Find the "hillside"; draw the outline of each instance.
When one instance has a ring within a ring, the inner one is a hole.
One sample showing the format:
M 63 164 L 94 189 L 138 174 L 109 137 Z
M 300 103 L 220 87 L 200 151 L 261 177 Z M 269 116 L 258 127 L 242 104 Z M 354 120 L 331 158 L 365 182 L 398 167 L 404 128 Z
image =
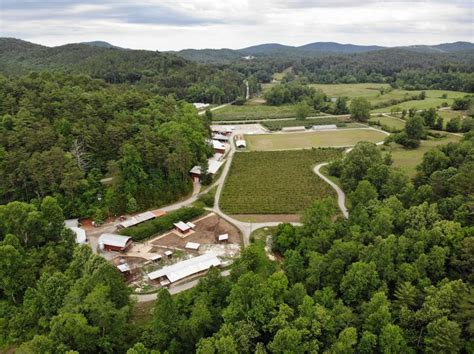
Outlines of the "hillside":
M 136 50 L 125 50 L 115 47 L 108 47 L 106 43 L 100 42 L 68 44 L 55 47 L 47 47 L 12 38 L 0 38 L 0 74 L 8 76 L 25 74 L 32 71 L 55 70 L 71 73 L 84 74 L 103 79 L 108 82 L 118 84 L 125 83 L 136 84 L 164 95 L 173 94 L 180 98 L 184 98 L 194 101 L 214 103 L 227 102 L 236 98 L 243 90 L 243 77 L 236 72 L 228 73 L 216 67 L 192 62 L 172 53 L 165 53 L 156 51 Z

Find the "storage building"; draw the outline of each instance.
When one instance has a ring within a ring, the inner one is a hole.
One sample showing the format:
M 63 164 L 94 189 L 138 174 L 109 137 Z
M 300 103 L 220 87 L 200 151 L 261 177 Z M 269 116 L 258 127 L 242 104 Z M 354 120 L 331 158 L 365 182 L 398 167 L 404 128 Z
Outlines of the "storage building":
M 213 253 L 209 253 L 203 255 L 179 262 L 150 273 L 148 274 L 149 280 L 170 281 L 168 282 L 173 283 L 199 273 L 206 271 L 213 266 L 217 267 L 222 264 L 221 260 Z
M 132 245 L 133 242 L 131 238 L 132 237 L 119 235 L 118 234 L 104 233 L 99 237 L 98 244 L 101 250 L 106 251 L 124 252 L 128 248 Z

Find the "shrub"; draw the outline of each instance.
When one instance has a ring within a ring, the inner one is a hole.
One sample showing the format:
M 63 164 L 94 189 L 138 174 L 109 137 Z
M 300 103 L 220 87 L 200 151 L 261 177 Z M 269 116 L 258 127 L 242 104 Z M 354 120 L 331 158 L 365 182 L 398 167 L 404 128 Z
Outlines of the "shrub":
M 135 241 L 143 240 L 159 233 L 172 229 L 174 223 L 181 221 L 186 221 L 201 215 L 204 213 L 204 209 L 197 207 L 185 207 L 171 212 L 163 216 L 143 223 L 133 227 L 124 229 L 119 232 L 120 234 L 130 236 Z
M 216 187 L 206 193 L 201 195 L 198 197 L 198 201 L 203 203 L 205 206 L 210 207 L 210 208 L 214 206 L 215 200 Z

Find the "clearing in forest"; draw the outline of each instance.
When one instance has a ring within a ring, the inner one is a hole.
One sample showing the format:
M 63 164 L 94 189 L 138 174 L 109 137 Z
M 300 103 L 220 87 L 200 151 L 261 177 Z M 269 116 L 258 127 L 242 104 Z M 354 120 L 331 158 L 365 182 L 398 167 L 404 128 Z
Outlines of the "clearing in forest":
M 239 152 L 235 154 L 221 197 L 220 206 L 225 213 L 232 214 L 295 214 L 300 213 L 310 206 L 317 199 L 335 195 L 334 189 L 313 173 L 313 167 L 320 162 L 329 161 L 334 159 L 342 154 L 342 150 L 330 149 L 309 149 L 311 150 L 259 152 Z
M 361 141 L 367 141 L 375 143 L 382 141 L 387 137 L 384 133 L 369 128 L 363 129 L 346 129 L 311 132 L 273 134 L 251 135 L 246 135 L 247 144 L 248 150 L 259 151 L 284 150 L 295 149 L 300 149 L 316 147 L 341 147 L 352 146 Z

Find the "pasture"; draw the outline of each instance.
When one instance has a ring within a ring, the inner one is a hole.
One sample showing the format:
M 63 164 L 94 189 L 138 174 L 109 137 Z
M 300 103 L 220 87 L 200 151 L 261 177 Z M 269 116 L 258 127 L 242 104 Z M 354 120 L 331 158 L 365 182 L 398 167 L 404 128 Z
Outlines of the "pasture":
M 368 128 L 365 129 L 346 129 L 314 132 L 282 133 L 255 135 L 246 135 L 247 144 L 247 148 L 252 151 L 262 151 L 281 150 L 300 149 L 316 147 L 341 147 L 352 146 L 361 141 L 367 141 L 375 143 L 382 141 L 387 137 L 381 132 Z
M 310 86 L 315 88 L 320 89 L 329 97 L 339 97 L 343 96 L 347 97 L 351 99 L 357 97 L 364 97 L 370 100 L 372 98 L 377 97 L 380 93 L 380 88 L 388 89 L 390 87 L 388 84 L 380 83 L 358 83 L 356 84 L 310 84 Z
M 416 166 L 422 162 L 423 155 L 429 150 L 436 146 L 443 145 L 447 144 L 451 142 L 457 142 L 462 138 L 452 134 L 447 134 L 446 137 L 421 141 L 421 145 L 416 149 L 409 150 L 404 148 L 400 145 L 396 144 L 392 144 L 388 150 L 391 154 L 393 159 L 393 166 L 397 167 L 406 172 L 408 176 L 413 177 L 416 175 Z
M 373 116 L 370 118 L 370 122 L 374 122 L 376 123 L 382 127 L 386 127 L 391 131 L 396 130 L 400 130 L 404 129 L 405 125 L 405 121 L 392 117 L 380 115 L 378 116 Z
M 221 198 L 220 205 L 223 211 L 229 214 L 295 214 L 300 213 L 310 206 L 317 199 L 335 195 L 333 189 L 321 179 L 315 175 L 312 169 L 318 163 L 334 159 L 341 155 L 342 151 L 334 149 L 312 149 L 297 151 L 247 152 L 235 153 L 229 173 L 226 179 Z

